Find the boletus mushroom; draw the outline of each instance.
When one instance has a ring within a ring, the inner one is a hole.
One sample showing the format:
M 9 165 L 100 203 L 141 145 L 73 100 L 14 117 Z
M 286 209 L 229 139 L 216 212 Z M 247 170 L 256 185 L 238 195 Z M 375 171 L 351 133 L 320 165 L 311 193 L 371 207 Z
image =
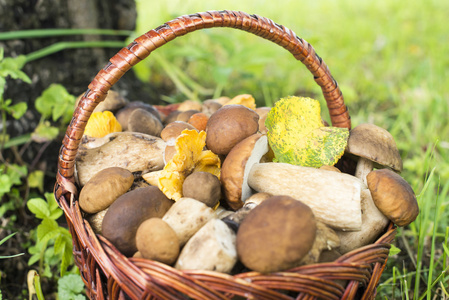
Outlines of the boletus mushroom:
M 193 269 L 214 271 L 228 273 L 232 270 L 237 261 L 236 240 L 235 233 L 222 221 L 218 219 L 211 219 L 200 229 L 192 237 L 187 243 L 182 250 L 174 267 L 181 270 Z
M 132 185 L 134 180 L 134 176 L 129 170 L 118 167 L 111 167 L 102 170 L 95 174 L 86 184 L 81 190 L 79 198 L 79 204 L 82 210 L 87 213 L 93 214 L 105 209 L 111 205 L 118 197 L 127 192 Z
M 184 197 L 177 200 L 173 206 L 166 212 L 162 218 L 175 232 L 177 234 L 179 241 L 181 247 L 205 224 L 210 220 L 216 218 L 214 210 L 202 202 L 191 198 Z
M 392 135 L 386 130 L 373 124 L 364 123 L 354 127 L 350 132 L 347 145 L 345 152 L 353 156 L 358 157 L 357 167 L 354 175 L 366 183 L 366 175 L 374 169 L 372 168 L 390 168 L 396 172 L 401 172 L 403 167 L 402 161 L 395 141 Z
M 172 228 L 160 218 L 151 218 L 141 223 L 136 232 L 136 245 L 138 250 L 143 258 L 154 260 L 170 265 L 174 263 L 179 255 L 180 247 L 178 237 Z
M 165 142 L 160 138 L 144 134 L 128 132 L 121 132 L 114 135 L 114 136 L 99 147 L 88 149 L 79 149 L 76 159 L 76 172 L 79 185 L 84 186 L 97 172 L 110 167 L 121 167 L 127 169 L 131 172 L 146 172 L 160 170 L 164 167 L 163 155 L 165 146 Z
M 132 111 L 129 116 L 127 125 L 128 131 L 142 133 L 154 136 L 160 137 L 161 132 L 163 129 L 163 125 L 160 119 L 153 114 L 146 110 L 141 108 L 137 108 Z
M 307 254 L 311 250 L 315 240 L 317 228 L 315 217 L 310 207 L 300 201 L 288 196 L 274 196 L 265 200 L 251 211 L 242 222 L 237 233 L 237 251 L 240 261 L 249 269 L 263 273 L 275 272 L 289 269 L 299 265 L 301 261 Z
M 247 137 L 257 132 L 259 116 L 255 111 L 242 105 L 234 104 L 230 105 L 225 105 L 212 114 L 208 121 L 206 128 L 207 135 L 206 142 L 207 148 L 216 154 L 227 155 L 234 146 Z
M 338 231 L 336 232 L 340 239 L 341 243 L 339 250 L 340 253 L 343 254 L 374 242 L 385 229 L 389 222 L 389 219 L 381 212 L 379 210 L 374 203 L 369 189 L 362 189 L 361 194 L 362 222 L 360 231 Z
M 407 226 L 415 220 L 419 213 L 419 208 L 416 197 L 412 188 L 400 175 L 388 169 L 381 169 L 370 172 L 367 176 L 368 187 L 371 193 L 374 203 L 379 210 L 395 224 L 400 227 Z
M 104 217 L 102 225 L 102 230 L 103 236 L 109 240 L 120 252 L 127 256 L 132 256 L 137 250 L 135 237 L 137 229 L 143 221 L 155 217 L 161 218 L 169 209 L 172 205 L 173 201 L 167 198 L 157 187 L 149 186 L 150 187 L 139 188 L 126 193 L 115 200 L 110 206 Z
M 360 230 L 362 221 L 361 212 L 360 194 L 362 189 L 366 187 L 361 180 L 355 177 L 344 173 L 294 165 L 283 163 L 259 163 L 252 166 L 248 178 L 248 185 L 255 190 L 259 192 L 266 192 L 275 195 L 286 195 L 301 201 L 309 206 L 317 219 L 334 229 L 350 231 Z
M 204 203 L 208 206 L 214 208 L 218 203 L 221 197 L 221 185 L 220 181 L 218 177 L 208 172 L 194 172 L 187 176 L 183 183 L 182 187 L 182 191 L 183 197 L 192 198 L 196 200 L 200 201 Z
M 253 193 L 247 182 L 249 173 L 253 165 L 260 162 L 263 156 L 268 153 L 269 149 L 267 138 L 267 136 L 257 133 L 246 138 L 240 142 L 229 152 L 224 161 L 222 166 L 220 178 L 225 196 L 226 201 L 232 209 L 236 210 L 242 207 L 246 199 L 252 195 Z

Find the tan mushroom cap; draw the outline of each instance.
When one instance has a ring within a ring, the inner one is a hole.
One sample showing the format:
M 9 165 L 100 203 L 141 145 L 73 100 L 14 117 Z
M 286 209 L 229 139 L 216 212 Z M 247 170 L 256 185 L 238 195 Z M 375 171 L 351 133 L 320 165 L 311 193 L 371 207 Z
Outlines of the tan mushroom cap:
M 346 152 L 373 161 L 376 168 L 388 167 L 397 172 L 401 172 L 403 168 L 402 161 L 395 141 L 392 135 L 386 130 L 373 124 L 361 124 L 353 128 L 350 132 Z
M 255 134 L 258 130 L 258 125 L 259 115 L 254 111 L 242 105 L 234 104 L 230 104 L 222 107 L 212 114 L 207 123 L 206 130 L 207 134 L 206 143 L 207 148 L 216 154 L 227 155 L 236 144 L 251 135 Z
M 367 176 L 367 183 L 374 202 L 378 209 L 394 223 L 398 226 L 406 226 L 413 222 L 419 214 L 419 208 L 416 197 L 412 188 L 401 176 L 388 169 L 380 169 L 370 172 Z

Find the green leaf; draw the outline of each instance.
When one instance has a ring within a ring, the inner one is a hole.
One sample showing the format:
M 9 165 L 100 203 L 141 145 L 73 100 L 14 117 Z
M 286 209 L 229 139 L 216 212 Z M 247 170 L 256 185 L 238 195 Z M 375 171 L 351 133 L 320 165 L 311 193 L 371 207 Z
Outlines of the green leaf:
M 56 221 L 48 218 L 44 218 L 40 225 L 38 225 L 37 229 L 37 233 L 38 241 L 40 241 L 44 242 L 56 237 L 59 233 L 58 229 L 59 227 Z
M 48 119 L 51 115 L 53 121 L 57 121 L 62 116 L 65 122 L 68 118 L 68 117 L 72 115 L 74 109 L 75 97 L 67 92 L 67 91 L 62 85 L 58 84 L 52 84 L 43 92 L 41 96 L 36 99 L 35 106 L 38 112 L 40 112 L 44 119 Z
M 40 260 L 40 254 L 39 252 L 34 254 L 29 258 L 28 263 L 29 266 L 33 265 Z
M 268 130 L 267 135 L 269 143 L 275 155 L 274 161 L 298 165 L 318 168 L 324 165 L 334 165 L 343 154 L 349 136 L 349 132 L 347 128 L 327 127 L 323 126 L 320 114 L 320 105 L 318 101 L 310 98 L 296 97 L 281 98 L 270 111 L 265 122 L 265 124 Z
M 42 143 L 53 140 L 58 136 L 59 132 L 58 128 L 51 126 L 49 122 L 47 121 L 38 125 L 35 129 L 31 136 L 32 140 L 38 143 Z
M 74 274 L 68 274 L 58 279 L 58 295 L 60 299 L 77 300 L 86 299 L 82 294 L 84 290 L 85 286 L 83 281 L 80 275 Z
M 391 247 L 389 251 L 389 256 L 391 256 L 399 254 L 401 251 L 401 249 L 400 249 L 393 244 L 391 244 Z
M 6 172 L 10 179 L 13 185 L 18 185 L 22 183 L 21 178 L 26 176 L 28 172 L 27 167 L 25 166 L 21 166 L 13 164 L 9 165 L 8 164 L 7 172 Z
M 20 119 L 26 112 L 28 107 L 27 106 L 26 102 L 20 102 L 16 104 L 8 107 L 7 112 L 12 115 L 15 119 Z
M 38 190 L 42 193 L 43 193 L 44 185 L 44 172 L 40 170 L 37 170 L 29 174 L 28 179 L 28 181 L 29 187 L 34 188 L 38 188 Z
M 32 198 L 34 199 L 29 199 L 27 202 L 27 206 L 30 211 L 34 214 L 36 218 L 43 219 L 50 216 L 50 210 L 49 206 L 43 199 L 37 198 Z
M 72 249 L 71 245 L 70 247 L 66 244 L 64 248 L 63 254 L 60 267 L 60 275 L 63 277 L 68 267 L 69 266 L 71 265 L 73 261 L 73 255 L 71 248 Z
M 0 175 L 0 198 L 5 194 L 7 194 L 10 190 L 13 184 L 11 181 L 11 179 L 7 174 L 4 174 Z
M 57 203 L 53 193 L 48 192 L 44 194 L 44 195 L 49 207 L 50 213 L 49 218 L 56 220 L 63 214 L 63 210 L 59 207 L 58 203 Z
M 19 79 L 27 83 L 31 83 L 30 79 L 25 73 L 21 71 L 26 61 L 26 57 L 22 55 L 19 56 L 14 58 L 10 57 L 4 58 L 0 61 L 0 77 L 1 77 L 5 78 L 9 76 L 14 79 Z

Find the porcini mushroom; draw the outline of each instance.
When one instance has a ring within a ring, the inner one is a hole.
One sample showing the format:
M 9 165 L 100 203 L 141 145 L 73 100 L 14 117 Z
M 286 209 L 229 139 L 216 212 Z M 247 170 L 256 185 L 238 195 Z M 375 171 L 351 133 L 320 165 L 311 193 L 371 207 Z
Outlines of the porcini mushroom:
M 154 260 L 170 265 L 174 263 L 179 255 L 180 247 L 178 237 L 172 228 L 160 218 L 150 218 L 141 223 L 136 232 L 136 245 L 138 250 L 143 258 Z
M 340 237 L 341 244 L 339 251 L 342 255 L 348 252 L 371 243 L 384 231 L 390 220 L 382 213 L 379 210 L 375 205 L 371 196 L 369 189 L 363 189 L 361 192 L 361 202 L 362 218 L 361 231 L 336 231 L 337 235 Z
M 416 197 L 412 188 L 400 175 L 388 169 L 381 169 L 370 172 L 367 176 L 368 187 L 371 193 L 374 203 L 379 210 L 395 224 L 400 227 L 407 226 L 415 220 L 419 213 L 419 208 Z
M 235 233 L 222 221 L 218 219 L 212 219 L 205 224 L 187 243 L 182 250 L 174 267 L 181 270 L 193 269 L 214 271 L 228 273 L 232 270 L 237 261 L 236 240 Z
M 217 154 L 227 155 L 235 145 L 247 137 L 257 132 L 258 128 L 258 123 L 259 117 L 256 112 L 242 105 L 232 104 L 234 105 L 225 105 L 214 113 L 209 119 L 206 128 L 207 135 L 206 144 L 208 149 Z
M 143 109 L 151 113 L 157 118 L 160 120 L 160 115 L 158 111 L 151 105 L 147 103 L 145 103 L 141 101 L 132 101 L 119 110 L 118 110 L 116 114 L 115 114 L 118 121 L 121 125 L 124 132 L 128 130 L 128 124 L 130 117 L 131 113 L 136 109 Z
M 361 191 L 365 186 L 361 180 L 353 176 L 347 174 L 307 167 L 293 165 L 285 163 L 259 163 L 252 166 L 248 178 L 248 185 L 255 190 L 259 192 L 267 192 L 274 195 L 288 195 L 310 206 L 317 219 L 335 229 L 352 231 L 361 229 L 361 212 L 360 195 Z
M 118 167 L 112 167 L 101 170 L 92 177 L 81 190 L 79 198 L 79 204 L 82 210 L 90 214 L 93 214 L 105 209 L 111 205 L 118 197 L 127 192 L 132 185 L 134 180 L 134 176 L 129 170 Z
M 142 133 L 150 135 L 159 137 L 163 128 L 163 125 L 159 118 L 158 118 L 153 114 L 144 109 L 138 108 L 132 111 L 129 116 L 128 121 L 127 127 L 129 131 Z
M 152 136 L 138 133 L 126 132 L 116 133 L 109 141 L 98 147 L 90 149 L 79 149 L 77 154 L 75 167 L 78 181 L 82 187 L 98 172 L 109 167 L 121 167 L 133 172 L 145 172 L 159 170 L 164 167 L 163 154 L 165 143 L 162 139 Z
M 243 206 L 245 200 L 253 194 L 253 193 L 247 182 L 249 173 L 253 165 L 260 162 L 262 158 L 269 150 L 267 139 L 266 135 L 256 133 L 239 142 L 229 153 L 224 160 L 221 171 L 221 180 L 226 201 L 232 209 L 236 210 Z
M 218 203 L 221 197 L 221 187 L 220 180 L 214 175 L 210 173 L 206 172 L 194 172 L 186 177 L 182 186 L 182 191 L 183 197 L 193 198 L 204 203 L 208 206 L 214 208 Z
M 205 224 L 210 220 L 216 218 L 214 210 L 202 202 L 191 198 L 184 198 L 186 197 L 180 199 L 166 212 L 162 218 L 177 234 L 181 248 L 204 224 Z
M 403 167 L 401 158 L 397 147 L 393 137 L 387 130 L 373 124 L 364 123 L 354 127 L 350 132 L 347 147 L 345 152 L 354 156 L 358 157 L 358 159 L 355 176 L 366 182 L 366 175 L 374 169 L 372 168 L 382 168 L 386 167 L 390 168 L 396 172 L 401 172 Z
M 336 232 L 329 227 L 323 223 L 318 221 L 317 224 L 316 237 L 313 244 L 311 249 L 300 262 L 301 265 L 306 265 L 315 263 L 319 262 L 320 256 L 323 251 L 328 251 L 336 249 L 340 246 L 341 242 L 339 237 Z
M 120 252 L 127 256 L 133 255 L 137 250 L 135 237 L 137 229 L 143 221 L 155 217 L 162 217 L 169 209 L 174 202 L 170 200 L 156 187 L 150 185 L 149 187 L 141 188 L 125 193 L 114 201 L 109 208 L 104 217 L 102 225 L 102 230 L 103 236 L 109 240 Z
M 317 227 L 313 212 L 307 205 L 288 196 L 273 196 L 263 202 L 252 210 L 241 223 L 237 235 L 237 251 L 240 261 L 248 268 L 255 271 L 266 273 L 286 270 L 298 266 L 300 262 L 311 249 L 315 240 Z

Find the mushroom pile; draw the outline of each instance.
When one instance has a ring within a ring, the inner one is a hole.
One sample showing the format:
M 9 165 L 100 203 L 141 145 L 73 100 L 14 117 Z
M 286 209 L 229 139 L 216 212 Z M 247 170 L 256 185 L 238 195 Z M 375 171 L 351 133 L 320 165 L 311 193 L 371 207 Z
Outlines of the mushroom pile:
M 210 99 L 200 103 L 188 100 L 182 103 L 161 106 L 126 100 L 116 92 L 111 91 L 106 99 L 96 108 L 88 122 L 77 154 L 75 172 L 77 183 L 81 188 L 79 203 L 85 218 L 96 233 L 105 236 L 123 255 L 155 260 L 180 269 L 208 270 L 233 274 L 250 270 L 265 273 L 283 271 L 302 265 L 334 260 L 345 253 L 373 242 L 383 233 L 390 221 L 399 226 L 406 226 L 415 220 L 419 212 L 416 196 L 410 186 L 399 174 L 402 170 L 402 162 L 394 139 L 386 130 L 372 124 L 362 124 L 352 129 L 344 138 L 344 146 L 338 159 L 352 161 L 356 165 L 355 172 L 345 168 L 345 163 L 313 167 L 278 161 L 268 138 L 270 129 L 266 120 L 272 110 L 268 107 L 256 107 L 254 98 L 247 94 L 229 98 Z M 329 126 L 324 122 L 320 121 L 320 126 Z

